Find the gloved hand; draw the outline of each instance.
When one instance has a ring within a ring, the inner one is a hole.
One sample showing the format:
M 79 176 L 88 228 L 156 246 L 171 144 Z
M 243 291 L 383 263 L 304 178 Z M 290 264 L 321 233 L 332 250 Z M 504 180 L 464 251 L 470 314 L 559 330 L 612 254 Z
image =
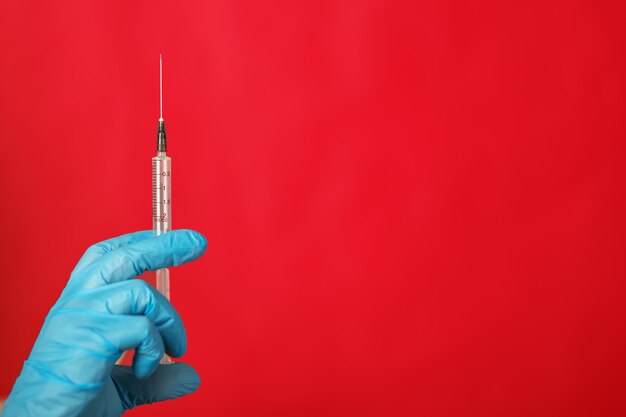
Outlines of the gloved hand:
M 178 230 L 154 237 L 151 231 L 136 232 L 95 244 L 87 250 L 73 271 L 66 287 L 46 318 L 42 329 L 5 405 L 2 417 L 34 416 L 65 417 L 76 416 L 103 417 L 119 416 L 126 410 L 138 405 L 178 397 L 195 391 L 201 381 L 192 366 L 181 363 L 158 365 L 164 351 L 174 357 L 182 356 L 186 349 L 186 332 L 179 315 L 170 303 L 145 281 L 132 279 L 145 271 L 174 266 L 197 259 L 206 251 L 206 239 L 199 233 L 187 230 Z M 132 348 L 136 349 L 132 367 L 114 365 L 124 351 Z

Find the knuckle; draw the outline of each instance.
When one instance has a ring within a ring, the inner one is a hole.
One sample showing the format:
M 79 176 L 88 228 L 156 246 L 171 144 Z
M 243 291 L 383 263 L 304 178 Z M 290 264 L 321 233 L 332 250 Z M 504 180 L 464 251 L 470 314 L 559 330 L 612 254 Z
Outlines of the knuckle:
M 105 245 L 101 242 L 100 242 L 90 245 L 85 252 L 87 254 L 103 254 L 107 252 Z
M 133 314 L 141 314 L 145 316 L 151 317 L 154 309 L 159 306 L 155 306 L 156 302 L 155 293 L 156 291 L 154 287 L 142 279 L 131 279 L 128 283 L 131 289 L 130 291 L 133 305 Z
M 154 301 L 155 288 L 143 279 L 133 279 L 133 284 L 136 294 L 137 298 L 142 300 L 147 303 Z
M 131 266 L 134 275 L 141 275 L 145 270 L 137 261 L 136 256 L 133 255 L 129 250 L 125 248 L 118 249 L 119 253 L 120 261 Z

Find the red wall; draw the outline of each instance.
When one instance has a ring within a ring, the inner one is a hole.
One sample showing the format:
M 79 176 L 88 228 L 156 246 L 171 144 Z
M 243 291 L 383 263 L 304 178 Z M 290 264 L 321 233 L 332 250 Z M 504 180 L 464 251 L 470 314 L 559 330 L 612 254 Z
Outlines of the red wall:
M 419 1 L 336 1 L 54 2 L 3 1 L 0 7 L 0 193 L 1 395 L 7 395 L 48 311 L 83 251 L 93 242 L 134 230 L 150 228 L 150 174 L 158 113 L 158 54 L 164 53 L 164 109 L 173 164 L 173 223 L 176 228 L 195 228 L 209 237 L 210 249 L 202 260 L 173 270 L 172 296 L 187 325 L 190 347 L 184 360 L 197 367 L 204 383 L 193 396 L 128 413 L 133 416 L 198 415 L 217 416 L 606 416 L 626 414 L 626 220 L 626 26 L 624 1 L 417 2 Z

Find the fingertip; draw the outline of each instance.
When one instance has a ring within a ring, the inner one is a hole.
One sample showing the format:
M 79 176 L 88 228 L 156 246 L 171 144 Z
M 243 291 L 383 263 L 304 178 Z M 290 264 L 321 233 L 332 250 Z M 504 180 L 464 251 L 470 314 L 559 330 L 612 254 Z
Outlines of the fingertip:
M 179 337 L 173 338 L 174 342 L 176 343 L 172 344 L 172 339 L 171 337 L 167 339 L 168 345 L 166 348 L 166 352 L 170 357 L 178 358 L 182 356 L 186 353 L 187 345 L 187 341 L 186 332 L 183 325 L 181 328 L 182 333 Z
M 148 357 L 145 355 L 140 355 L 139 357 L 135 356 L 135 359 L 132 366 L 134 375 L 138 379 L 142 380 L 146 379 L 152 375 L 155 371 L 159 365 L 162 354 L 155 358 L 153 357 Z
M 207 246 L 207 240 L 203 235 L 196 231 L 185 229 L 181 229 L 166 233 L 169 237 L 174 256 L 173 261 L 174 266 L 195 260 L 202 256 L 206 250 Z
M 190 244 L 199 248 L 204 252 L 207 247 L 207 239 L 201 233 L 194 230 L 188 229 L 181 229 L 176 231 L 182 234 L 184 234 Z
M 173 357 L 179 357 L 183 356 L 186 352 L 187 348 L 187 339 L 185 335 L 184 339 L 183 337 L 180 344 L 180 348 L 177 351 L 173 352 Z
M 185 363 L 176 363 L 173 365 L 177 367 L 178 382 L 187 386 L 189 390 L 188 389 L 188 393 L 195 391 L 199 386 L 201 384 L 201 380 L 196 370 L 191 366 Z
M 205 236 L 198 232 L 194 232 L 196 233 L 199 240 L 199 245 L 202 249 L 202 253 L 204 253 L 206 250 L 208 246 L 208 242 Z
M 136 347 L 132 367 L 136 378 L 141 379 L 145 379 L 152 375 L 159 365 L 161 359 L 165 351 L 164 343 L 161 336 L 150 320 L 144 316 L 138 316 L 138 322 L 143 322 L 148 324 L 142 324 L 143 329 L 143 341 Z

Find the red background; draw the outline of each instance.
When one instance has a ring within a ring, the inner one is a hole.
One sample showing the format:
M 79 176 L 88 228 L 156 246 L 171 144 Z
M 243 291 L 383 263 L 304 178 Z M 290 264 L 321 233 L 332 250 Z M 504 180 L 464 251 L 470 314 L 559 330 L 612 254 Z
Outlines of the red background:
M 0 8 L 1 273 L 0 286 L 1 363 L 0 394 L 7 395 L 46 314 L 63 287 L 75 263 L 90 244 L 129 231 L 150 228 L 150 176 L 158 113 L 158 54 L 164 53 L 164 110 L 173 165 L 173 223 L 176 228 L 194 228 L 206 234 L 211 246 L 202 260 L 173 270 L 172 299 L 186 321 L 189 337 L 187 360 L 199 370 L 203 383 L 195 395 L 129 412 L 133 416 L 197 415 L 216 416 L 609 416 L 626 414 L 625 252 L 626 4 L 621 2 L 332 1 L 90 2 L 2 2 Z

